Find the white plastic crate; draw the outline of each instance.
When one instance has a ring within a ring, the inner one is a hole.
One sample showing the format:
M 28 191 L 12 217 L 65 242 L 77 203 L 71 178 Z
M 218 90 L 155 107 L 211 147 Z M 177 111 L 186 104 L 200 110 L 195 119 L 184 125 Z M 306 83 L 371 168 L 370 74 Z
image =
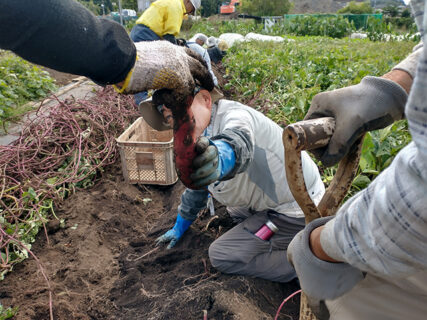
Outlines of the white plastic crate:
M 178 179 L 175 169 L 173 154 L 173 130 L 159 131 L 153 129 L 140 117 L 123 133 L 116 139 L 120 152 L 123 174 L 126 181 L 133 184 L 139 183 L 144 184 L 170 185 L 175 183 Z

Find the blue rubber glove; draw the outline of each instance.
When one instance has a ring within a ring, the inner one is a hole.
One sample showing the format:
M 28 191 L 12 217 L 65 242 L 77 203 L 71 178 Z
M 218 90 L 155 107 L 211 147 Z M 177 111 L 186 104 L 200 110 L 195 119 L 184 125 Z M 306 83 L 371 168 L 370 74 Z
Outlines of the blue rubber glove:
M 182 236 L 187 229 L 189 228 L 193 221 L 182 218 L 180 214 L 178 214 L 177 217 L 176 222 L 173 228 L 169 230 L 164 234 L 156 239 L 156 246 L 161 245 L 159 244 L 170 242 L 166 249 L 170 249 L 175 246 L 175 245 Z
M 191 176 L 194 186 L 198 188 L 204 187 L 227 176 L 233 169 L 235 165 L 236 159 L 234 150 L 227 142 L 220 140 L 211 140 L 206 137 L 200 137 L 196 143 L 196 151 L 198 155 L 193 161 L 193 166 L 196 170 Z

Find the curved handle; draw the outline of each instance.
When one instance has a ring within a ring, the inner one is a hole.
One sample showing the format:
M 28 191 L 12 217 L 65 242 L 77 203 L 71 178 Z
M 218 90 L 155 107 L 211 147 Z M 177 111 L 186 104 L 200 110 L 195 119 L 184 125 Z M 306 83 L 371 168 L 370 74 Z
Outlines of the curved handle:
M 312 201 L 305 185 L 302 168 L 301 153 L 302 150 L 311 150 L 328 145 L 335 128 L 335 119 L 328 117 L 298 122 L 287 126 L 284 131 L 282 137 L 285 150 L 285 164 L 287 180 L 291 191 L 295 199 L 305 214 L 306 223 L 307 223 L 321 216 L 334 215 L 348 191 L 357 172 L 361 149 L 363 140 L 363 136 L 358 139 L 349 152 L 341 161 L 336 174 L 318 206 Z

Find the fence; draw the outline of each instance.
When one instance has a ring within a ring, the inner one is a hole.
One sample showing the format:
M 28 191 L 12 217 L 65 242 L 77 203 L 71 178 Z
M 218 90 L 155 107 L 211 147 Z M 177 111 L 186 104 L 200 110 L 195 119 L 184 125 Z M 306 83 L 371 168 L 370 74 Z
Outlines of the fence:
M 370 18 L 377 20 L 382 21 L 383 17 L 383 14 L 309 14 L 311 15 L 303 14 L 287 14 L 283 16 L 285 20 L 291 20 L 300 17 L 309 16 L 317 18 L 342 17 L 348 19 L 350 23 L 353 23 L 356 29 L 367 29 Z

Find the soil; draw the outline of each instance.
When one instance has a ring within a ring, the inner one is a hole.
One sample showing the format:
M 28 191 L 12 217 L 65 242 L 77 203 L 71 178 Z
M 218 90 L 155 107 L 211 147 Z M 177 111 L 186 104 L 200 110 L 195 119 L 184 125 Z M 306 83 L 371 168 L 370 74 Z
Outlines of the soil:
M 155 246 L 155 239 L 173 226 L 180 197 L 184 187 L 180 182 L 170 187 L 130 185 L 124 181 L 118 164 L 107 169 L 99 183 L 91 189 L 79 191 L 65 201 L 56 212 L 59 219 L 65 219 L 65 226 L 61 226 L 56 219 L 47 225 L 48 238 L 41 232 L 32 248 L 49 279 L 53 294 L 54 319 L 169 319 L 203 319 L 205 309 L 209 319 L 272 319 L 283 299 L 298 289 L 297 283 L 280 284 L 260 279 L 226 275 L 218 272 L 211 266 L 208 256 L 208 247 L 213 240 L 230 228 L 233 224 L 224 207 L 216 204 L 216 218 L 212 222 L 210 214 L 204 212 L 176 246 L 170 250 Z M 48 287 L 35 260 L 30 258 L 15 267 L 14 271 L 6 276 L 0 289 L 0 298 L 3 306 L 17 306 L 19 310 L 16 319 L 49 320 L 49 296 Z M 282 310 L 280 319 L 298 319 L 299 298 L 295 297 L 288 302 Z
M 53 220 L 47 224 L 45 235 L 42 231 L 31 248 L 39 263 L 32 257 L 19 264 L 2 281 L 0 289 L 0 302 L 5 307 L 13 306 L 20 308 L 14 320 L 49 320 L 49 287 L 41 272 L 40 264 L 48 278 L 51 290 L 54 319 L 60 320 L 113 319 L 175 320 L 192 319 L 242 319 L 246 320 L 273 319 L 282 300 L 300 288 L 296 281 L 283 284 L 247 277 L 225 275 L 215 270 L 210 264 L 208 250 L 210 243 L 234 225 L 223 206 L 216 203 L 216 216 L 213 220 L 208 212 L 203 212 L 174 248 L 155 247 L 155 239 L 173 226 L 176 216 L 176 212 L 184 186 L 180 183 L 168 187 L 160 186 L 132 185 L 124 182 L 119 162 L 115 165 L 106 168 L 97 185 L 90 189 L 78 191 L 56 209 L 56 215 L 66 223 Z M 299 311 L 299 296 L 291 299 L 283 308 L 279 319 L 297 319 Z M 74 76 L 55 72 L 58 83 Z M 213 68 L 221 84 L 225 80 L 221 77 L 222 65 Z

